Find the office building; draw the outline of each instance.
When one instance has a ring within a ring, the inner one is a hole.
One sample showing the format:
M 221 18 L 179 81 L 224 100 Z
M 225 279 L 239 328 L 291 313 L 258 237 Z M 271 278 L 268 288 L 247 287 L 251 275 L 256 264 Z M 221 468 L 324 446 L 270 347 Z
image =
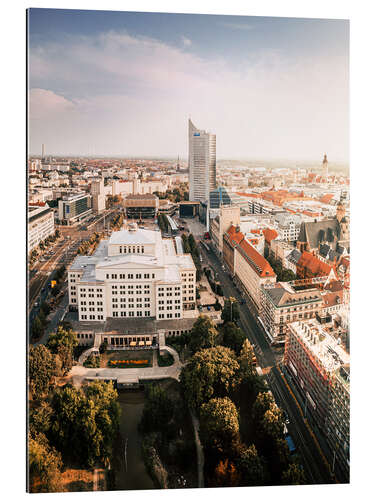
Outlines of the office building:
M 204 202 L 208 200 L 210 191 L 216 189 L 216 135 L 197 129 L 189 118 L 189 201 L 199 201 Z
M 58 205 L 58 213 L 59 219 L 62 224 L 70 225 L 78 222 L 82 220 L 88 216 L 92 211 L 91 202 L 92 204 L 92 199 L 91 195 L 82 192 L 77 194 L 68 195 L 59 200 Z
M 45 206 L 29 206 L 27 215 L 28 219 L 28 248 L 29 252 L 36 248 L 40 242 L 45 240 L 49 236 L 54 234 L 55 232 L 54 216 L 53 211 L 47 204 L 41 204 Z
M 195 309 L 196 297 L 196 270 L 190 254 L 177 255 L 173 241 L 168 239 L 163 240 L 159 231 L 139 229 L 136 223 L 131 223 L 126 230 L 114 232 L 108 240 L 102 240 L 93 256 L 77 256 L 68 271 L 69 283 L 69 305 L 78 308 L 79 321 L 105 321 L 109 318 L 153 318 L 157 320 L 170 319 L 176 320 L 183 319 L 183 311 Z
M 159 199 L 156 195 L 150 194 L 134 194 L 126 196 L 123 204 L 125 208 L 127 218 L 136 219 L 155 218 L 158 212 L 159 204 Z

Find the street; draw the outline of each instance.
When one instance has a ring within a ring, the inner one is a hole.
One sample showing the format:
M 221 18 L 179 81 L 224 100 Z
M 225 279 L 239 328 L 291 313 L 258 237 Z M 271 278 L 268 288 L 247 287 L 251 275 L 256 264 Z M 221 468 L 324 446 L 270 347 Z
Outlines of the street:
M 286 383 L 278 368 L 282 360 L 282 352 L 277 352 L 272 348 L 267 340 L 266 335 L 256 318 L 253 305 L 247 300 L 243 305 L 239 301 L 246 299 L 236 287 L 228 273 L 223 270 L 222 263 L 212 251 L 207 252 L 201 245 L 200 249 L 203 261 L 201 266 L 209 265 L 215 272 L 224 292 L 225 297 L 234 297 L 238 301 L 240 316 L 239 325 L 248 337 L 251 343 L 255 345 L 255 352 L 258 362 L 267 378 L 269 386 L 279 406 L 289 414 L 290 420 L 289 431 L 298 448 L 308 481 L 314 484 L 324 484 L 333 482 L 330 472 L 328 462 L 316 437 L 310 426 L 304 417 L 299 404 L 292 391 L 288 390 Z M 202 233 L 195 225 L 194 230 L 197 235 Z

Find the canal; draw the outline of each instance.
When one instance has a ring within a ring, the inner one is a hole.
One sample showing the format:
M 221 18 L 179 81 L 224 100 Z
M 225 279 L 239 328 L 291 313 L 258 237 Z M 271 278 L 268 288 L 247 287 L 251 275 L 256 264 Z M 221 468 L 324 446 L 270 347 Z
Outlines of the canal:
M 119 395 L 118 400 L 122 411 L 120 419 L 121 446 L 116 447 L 117 452 L 116 461 L 117 465 L 116 470 L 116 490 L 132 490 L 155 489 L 155 485 L 146 470 L 142 457 L 141 447 L 142 437 L 138 431 L 138 425 L 140 421 L 145 401 L 145 396 L 143 390 L 118 390 Z

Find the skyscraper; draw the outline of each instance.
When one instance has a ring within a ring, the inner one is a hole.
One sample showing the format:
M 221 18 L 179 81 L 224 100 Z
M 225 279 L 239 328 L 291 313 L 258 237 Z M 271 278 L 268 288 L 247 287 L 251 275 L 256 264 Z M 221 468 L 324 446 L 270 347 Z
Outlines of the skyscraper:
M 189 201 L 207 201 L 209 198 L 209 193 L 216 188 L 216 135 L 197 129 L 189 118 Z

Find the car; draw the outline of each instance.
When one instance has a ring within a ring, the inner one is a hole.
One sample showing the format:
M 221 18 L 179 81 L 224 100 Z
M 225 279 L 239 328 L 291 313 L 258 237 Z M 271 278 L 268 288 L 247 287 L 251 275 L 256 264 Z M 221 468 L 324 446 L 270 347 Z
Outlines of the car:
M 210 311 L 210 306 L 207 306 L 207 311 Z

